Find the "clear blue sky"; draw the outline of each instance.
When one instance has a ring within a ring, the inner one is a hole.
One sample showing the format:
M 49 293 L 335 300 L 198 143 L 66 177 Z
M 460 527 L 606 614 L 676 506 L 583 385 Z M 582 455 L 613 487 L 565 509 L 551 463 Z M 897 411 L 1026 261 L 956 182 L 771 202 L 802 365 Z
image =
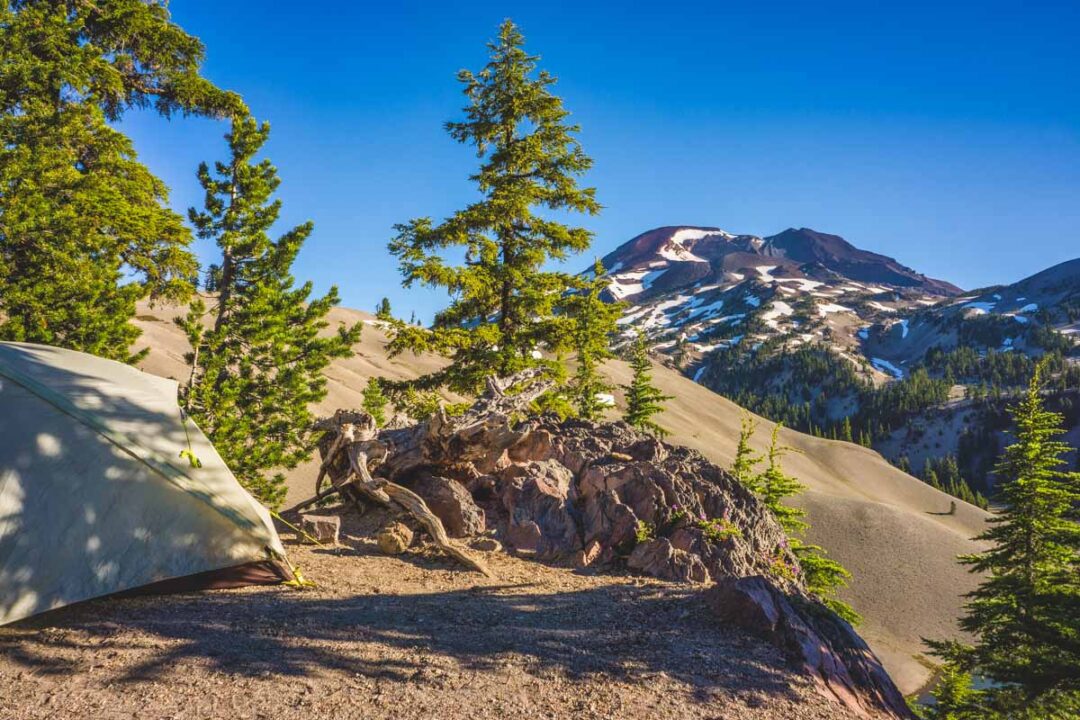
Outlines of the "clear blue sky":
M 319 290 L 338 283 L 345 305 L 369 309 L 385 294 L 400 315 L 415 309 L 426 319 L 442 301 L 435 293 L 404 290 L 385 247 L 395 223 L 426 214 L 440 219 L 474 198 L 467 176 L 475 164 L 474 153 L 447 137 L 441 123 L 459 117 L 463 99 L 454 72 L 484 65 L 486 46 L 503 17 L 514 18 L 544 66 L 561 79 L 556 89 L 583 129 L 579 139 L 596 164 L 586 181 L 597 187 L 604 213 L 583 222 L 596 233 L 595 254 L 603 254 L 645 229 L 668 224 L 704 224 L 762 236 L 801 225 L 842 235 L 859 246 L 891 255 L 921 271 L 969 287 L 1012 281 L 1080 253 L 1080 1 L 931 3 L 815 2 L 670 2 L 630 9 L 632 3 L 526 2 L 243 2 L 172 0 L 173 18 L 207 44 L 206 74 L 215 82 L 241 93 L 256 115 L 274 127 L 266 152 L 281 171 L 285 223 L 313 219 L 317 228 L 297 263 L 297 277 L 314 280 Z M 162 120 L 147 113 L 133 113 L 123 122 L 144 161 L 171 186 L 178 210 L 202 202 L 193 171 L 200 160 L 222 157 L 224 124 L 195 119 Z

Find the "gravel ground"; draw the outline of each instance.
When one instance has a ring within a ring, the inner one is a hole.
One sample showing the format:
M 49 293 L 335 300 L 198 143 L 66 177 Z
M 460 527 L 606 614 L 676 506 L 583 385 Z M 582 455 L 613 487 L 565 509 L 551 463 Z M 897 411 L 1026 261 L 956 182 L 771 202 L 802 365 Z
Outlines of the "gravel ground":
M 367 537 L 377 516 L 348 521 L 340 548 L 289 545 L 290 557 L 319 587 L 304 591 L 273 587 L 91 601 L 0 629 L 0 717 L 12 720 L 35 718 L 427 718 L 479 720 L 485 718 L 602 718 L 845 719 L 853 716 L 813 692 L 807 681 L 790 671 L 774 648 L 718 625 L 688 587 L 628 576 L 576 572 L 498 553 L 487 554 L 495 579 L 462 570 L 423 547 L 394 558 L 380 555 Z

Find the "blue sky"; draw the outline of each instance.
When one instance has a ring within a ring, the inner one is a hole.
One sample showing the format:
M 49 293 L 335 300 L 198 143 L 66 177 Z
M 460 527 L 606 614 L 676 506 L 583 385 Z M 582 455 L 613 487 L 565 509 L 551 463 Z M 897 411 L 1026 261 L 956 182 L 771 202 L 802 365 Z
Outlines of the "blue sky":
M 662 224 L 703 224 L 762 236 L 801 226 L 842 235 L 860 247 L 888 254 L 921 271 L 967 287 L 1009 282 L 1080 253 L 1080 2 L 1004 2 L 924 3 L 740 2 L 655 3 L 641 10 L 628 3 L 552 2 L 241 2 L 172 0 L 173 18 L 207 45 L 206 75 L 243 95 L 257 117 L 271 121 L 273 132 L 265 151 L 282 174 L 283 224 L 312 219 L 317 227 L 294 268 L 299 278 L 314 280 L 319 291 L 336 282 L 346 305 L 369 309 L 385 294 L 401 316 L 415 310 L 426 318 L 445 301 L 435 293 L 402 289 L 393 259 L 384 251 L 394 224 L 418 216 L 443 217 L 475 198 L 467 177 L 476 162 L 473 151 L 450 140 L 441 124 L 459 117 L 463 99 L 454 73 L 481 67 L 500 20 L 510 16 L 521 26 L 530 48 L 560 80 L 557 90 L 583 129 L 579 139 L 596 164 L 585 180 L 596 187 L 604 212 L 582 222 L 595 232 L 594 253 L 570 265 L 575 270 L 639 233 Z M 201 119 L 162 120 L 148 113 L 131 113 L 123 122 L 144 161 L 171 186 L 173 206 L 182 211 L 202 200 L 193 172 L 199 161 L 223 157 L 225 125 Z

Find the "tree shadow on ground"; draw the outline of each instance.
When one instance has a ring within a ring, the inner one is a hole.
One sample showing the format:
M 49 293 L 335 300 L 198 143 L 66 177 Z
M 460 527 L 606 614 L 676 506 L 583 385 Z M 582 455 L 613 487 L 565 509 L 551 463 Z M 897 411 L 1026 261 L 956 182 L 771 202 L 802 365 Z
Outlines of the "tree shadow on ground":
M 117 682 L 166 681 L 184 662 L 194 660 L 226 675 L 299 677 L 341 673 L 398 681 L 429 682 L 424 669 L 432 655 L 455 660 L 462 668 L 482 672 L 525 672 L 539 677 L 557 671 L 572 679 L 597 675 L 628 682 L 643 682 L 660 673 L 687 684 L 694 697 L 705 703 L 720 693 L 760 692 L 797 697 L 791 687 L 793 675 L 774 648 L 718 625 L 692 590 L 618 585 L 555 593 L 539 592 L 532 585 L 501 585 L 423 594 L 380 594 L 328 597 L 279 589 L 98 601 L 63 609 L 16 625 L 14 634 L 0 634 L 0 651 L 11 661 L 40 674 L 63 674 L 79 670 L 55 658 L 65 649 L 100 647 L 131 656 Z

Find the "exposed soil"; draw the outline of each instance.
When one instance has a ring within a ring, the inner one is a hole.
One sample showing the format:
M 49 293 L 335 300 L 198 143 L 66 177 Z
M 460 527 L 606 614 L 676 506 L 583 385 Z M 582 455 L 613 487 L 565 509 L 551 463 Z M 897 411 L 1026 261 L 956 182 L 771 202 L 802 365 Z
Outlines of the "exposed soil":
M 307 591 L 267 587 L 166 596 L 102 599 L 67 608 L 0 629 L 0 718 L 464 718 L 685 718 L 850 719 L 851 715 L 815 693 L 805 679 L 791 671 L 775 648 L 718 625 L 690 587 L 653 580 L 552 567 L 499 552 L 486 555 L 496 579 L 465 571 L 422 547 L 393 558 L 379 554 L 370 536 L 383 519 L 376 511 L 361 518 L 346 516 L 342 546 L 333 549 L 289 544 L 290 557 L 319 587 Z

